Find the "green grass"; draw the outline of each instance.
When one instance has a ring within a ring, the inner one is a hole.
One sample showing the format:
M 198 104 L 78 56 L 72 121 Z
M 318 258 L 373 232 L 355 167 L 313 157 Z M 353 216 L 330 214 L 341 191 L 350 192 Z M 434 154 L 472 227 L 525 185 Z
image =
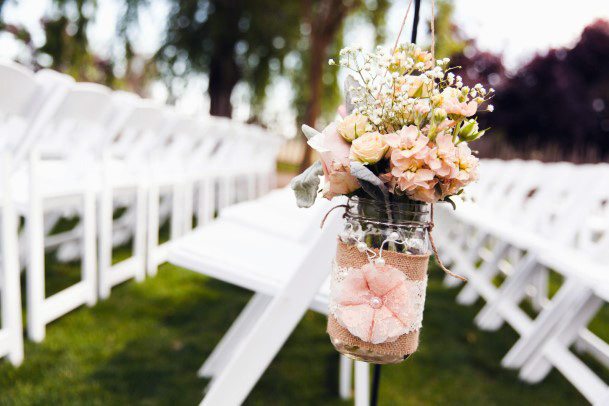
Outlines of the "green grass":
M 91 308 L 82 307 L 48 326 L 46 340 L 40 344 L 26 343 L 26 362 L 19 368 L 14 368 L 5 360 L 0 362 L 0 405 L 98 405 L 140 404 L 147 405 L 191 405 L 200 401 L 206 381 L 196 378 L 196 371 L 251 296 L 250 292 L 165 264 L 157 276 L 142 283 L 128 282 L 113 290 L 111 297 Z M 473 324 L 473 318 L 480 306 L 462 307 L 455 303 L 456 290 L 442 287 L 438 271 L 433 271 L 435 276 L 431 278 L 419 351 L 402 364 L 383 367 L 380 394 L 380 405 L 562 405 L 585 404 L 584 400 L 556 370 L 540 385 L 530 386 L 520 382 L 515 372 L 502 369 L 499 361 L 518 337 L 507 327 L 492 333 L 481 332 Z M 326 405 L 351 404 L 339 401 L 337 394 L 337 356 L 324 333 L 325 318 L 309 311 L 247 400 L 249 405 Z M 48 284 L 61 287 L 66 280 L 78 274 L 79 264 L 57 264 L 49 257 Z

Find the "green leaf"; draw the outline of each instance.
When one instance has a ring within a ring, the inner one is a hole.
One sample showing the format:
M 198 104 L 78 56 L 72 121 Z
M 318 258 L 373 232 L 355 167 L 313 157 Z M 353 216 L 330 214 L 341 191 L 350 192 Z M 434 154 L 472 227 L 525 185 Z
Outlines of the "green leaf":
M 454 201 L 452 200 L 450 196 L 448 196 L 444 198 L 443 201 L 447 202 L 452 205 L 453 210 L 456 210 L 456 205 Z

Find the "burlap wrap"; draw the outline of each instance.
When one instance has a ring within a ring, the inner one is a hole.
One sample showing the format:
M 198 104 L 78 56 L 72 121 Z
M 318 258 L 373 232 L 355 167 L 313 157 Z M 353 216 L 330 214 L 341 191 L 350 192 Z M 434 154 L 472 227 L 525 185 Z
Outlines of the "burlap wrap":
M 396 341 L 378 344 L 373 344 L 362 340 L 354 336 L 346 329 L 340 325 L 338 323 L 334 316 L 330 315 L 328 319 L 327 331 L 331 338 L 340 341 L 349 346 L 357 347 L 380 354 L 405 357 L 413 353 L 417 350 L 419 338 L 419 330 L 414 331 L 399 337 Z M 411 280 L 422 280 L 426 277 L 430 255 L 412 255 L 393 252 L 384 250 L 382 255 L 387 265 L 390 265 L 400 270 Z M 354 245 L 349 245 L 344 243 L 339 240 L 336 255 L 336 259 L 338 267 L 353 267 L 357 268 L 369 263 L 367 255 L 358 251 Z

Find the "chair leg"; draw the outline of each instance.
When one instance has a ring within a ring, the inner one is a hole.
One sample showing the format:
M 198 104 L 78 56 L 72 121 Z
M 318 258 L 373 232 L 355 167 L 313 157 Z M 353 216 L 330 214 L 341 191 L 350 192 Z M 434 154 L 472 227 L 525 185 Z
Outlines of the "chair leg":
M 509 246 L 507 243 L 499 242 L 499 245 L 493 249 L 493 254 L 489 261 L 484 263 L 480 269 L 476 271 L 476 275 L 471 277 L 482 278 L 490 281 L 499 271 L 497 267 L 500 260 L 504 257 Z M 471 305 L 478 299 L 479 295 L 474 285 L 466 284 L 457 296 L 457 303 L 464 305 Z M 470 264 L 470 265 L 474 263 L 475 259 Z
M 595 295 L 588 295 L 587 299 L 580 302 L 579 306 L 572 306 L 569 312 L 562 317 L 554 333 L 552 338 L 547 341 L 542 349 L 538 352 L 524 364 L 519 374 L 520 378 L 529 383 L 537 383 L 544 379 L 552 369 L 553 365 L 550 359 L 553 355 L 553 348 L 558 348 L 559 352 L 566 351 L 577 338 L 581 330 L 585 328 L 603 305 L 604 301 Z
M 572 280 L 568 280 L 558 291 L 551 302 L 549 307 L 540 313 L 533 323 L 527 334 L 522 336 L 503 358 L 502 363 L 502 367 L 515 369 L 520 368 L 540 347 L 547 339 L 549 334 L 553 331 L 556 325 L 577 303 L 582 301 L 590 292 L 579 284 Z
M 147 221 L 146 210 L 147 206 L 146 191 L 144 187 L 138 186 L 136 190 L 135 217 L 136 215 L 134 235 L 134 246 L 133 253 L 134 257 L 138 259 L 138 264 L 135 273 L 135 279 L 138 283 L 144 281 L 146 274 L 146 219 Z
M 536 258 L 534 254 L 530 253 L 523 257 L 520 263 L 516 266 L 512 275 L 504 282 L 499 290 L 497 299 L 492 303 L 487 303 L 480 312 L 476 315 L 475 322 L 481 329 L 489 331 L 494 331 L 500 328 L 504 321 L 498 310 L 502 301 L 510 301 L 514 303 L 519 303 L 522 298 L 526 293 L 526 286 L 532 275 L 538 266 Z
M 152 276 L 156 275 L 157 271 L 156 251 L 158 247 L 159 219 L 159 190 L 158 185 L 154 184 L 148 188 L 148 209 L 147 216 L 148 214 L 147 231 L 147 246 L 146 253 L 147 251 L 146 267 L 148 276 Z
M 99 232 L 99 255 L 98 284 L 99 298 L 104 299 L 109 297 L 111 289 L 108 278 L 108 274 L 112 265 L 112 255 L 113 245 L 112 240 L 113 218 L 113 196 L 110 184 L 104 184 L 100 197 L 99 218 L 100 231 Z
M 182 233 L 182 225 L 181 220 L 183 212 L 182 202 L 183 200 L 183 189 L 181 184 L 177 184 L 172 187 L 172 202 L 170 224 L 170 239 L 173 240 L 177 239 Z
M 193 229 L 194 198 L 194 186 L 192 182 L 188 181 L 183 184 L 183 210 L 182 219 L 183 223 L 182 228 L 182 234 L 187 233 Z
M 87 303 L 88 306 L 93 306 L 97 301 L 96 248 L 96 227 L 95 194 L 92 192 L 86 192 L 83 198 L 83 225 L 82 229 L 83 235 L 82 277 L 82 280 L 91 288 L 88 294 Z
M 369 367 L 368 363 L 363 362 L 359 361 L 355 361 L 355 406 L 368 406 L 370 403 L 370 395 L 369 372 Z
M 352 382 L 353 360 L 341 354 L 339 358 L 339 395 L 341 399 L 345 400 L 349 399 L 353 396 L 352 391 Z
M 45 336 L 45 325 L 43 304 L 45 297 L 44 242 L 44 237 L 43 204 L 38 193 L 37 177 L 38 167 L 38 157 L 36 153 L 33 153 L 30 160 L 30 195 L 29 208 L 26 223 L 28 238 L 29 251 L 30 255 L 27 270 L 26 292 L 27 298 L 27 325 L 28 337 L 35 342 L 40 342 L 44 340 Z
M 2 301 L 2 321 L 10 333 L 10 350 L 8 357 L 11 363 L 16 366 L 20 365 L 24 359 L 22 313 L 19 274 L 19 255 L 17 243 L 17 222 L 12 203 L 12 196 L 9 189 L 11 163 L 8 157 L 3 156 L 2 183 L 5 187 L 3 196 L 2 237 L 3 283 L 0 287 L 4 288 L 0 297 Z
M 270 302 L 272 298 L 266 295 L 260 293 L 256 293 L 244 308 L 201 367 L 197 373 L 199 377 L 212 377 L 219 372 L 229 359 L 232 352 L 241 339 L 246 333 L 253 326 Z

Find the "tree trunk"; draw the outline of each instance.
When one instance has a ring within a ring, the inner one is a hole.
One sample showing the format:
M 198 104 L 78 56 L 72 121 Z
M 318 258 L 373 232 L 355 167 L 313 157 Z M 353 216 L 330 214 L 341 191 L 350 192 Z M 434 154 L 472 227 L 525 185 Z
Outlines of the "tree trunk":
M 307 104 L 304 117 L 304 123 L 314 128 L 317 120 L 321 113 L 321 107 L 323 88 L 323 74 L 324 62 L 326 59 L 326 49 L 329 43 L 328 39 L 313 35 L 311 40 L 309 76 L 309 85 L 311 89 L 310 99 Z M 312 154 L 312 150 L 307 144 L 300 167 L 301 172 L 305 170 L 310 164 Z
M 360 4 L 354 0 L 349 7 L 341 0 L 326 0 L 318 4 L 316 13 L 313 11 L 311 1 L 304 1 L 305 14 L 311 27 L 310 48 L 309 84 L 311 87 L 311 95 L 306 107 L 304 119 L 304 123 L 312 127 L 315 127 L 316 122 L 321 113 L 321 107 L 323 94 L 323 70 L 327 63 L 327 55 L 328 47 L 333 40 L 341 25 L 350 10 Z M 305 170 L 310 164 L 312 153 L 311 149 L 307 144 L 300 166 L 301 171 Z
M 231 48 L 231 52 L 227 55 L 215 55 L 210 64 L 209 79 L 209 84 L 208 89 L 210 100 L 210 114 L 214 116 L 232 117 L 232 113 L 231 94 L 241 75 L 239 69 L 234 60 Z
M 235 46 L 239 38 L 239 20 L 241 16 L 241 0 L 222 0 L 215 3 L 217 8 L 215 18 L 220 18 L 227 29 L 222 33 L 221 37 L 216 40 L 210 62 L 209 71 L 209 80 L 208 91 L 210 99 L 210 114 L 214 116 L 232 117 L 232 112 L 231 95 L 235 86 L 241 78 L 242 74 L 240 69 L 235 60 Z

